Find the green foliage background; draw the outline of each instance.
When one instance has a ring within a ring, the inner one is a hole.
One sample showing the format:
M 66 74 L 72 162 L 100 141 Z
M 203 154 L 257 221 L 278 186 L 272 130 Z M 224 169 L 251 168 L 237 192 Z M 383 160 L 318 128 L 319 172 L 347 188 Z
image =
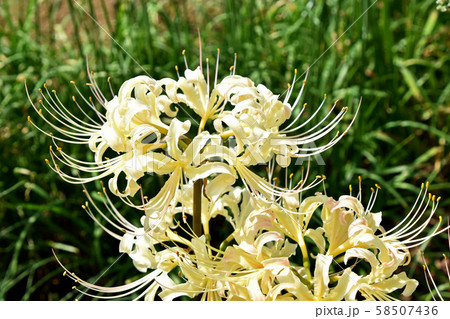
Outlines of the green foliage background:
M 85 200 L 81 187 L 65 183 L 44 164 L 50 140 L 26 123 L 27 115 L 36 117 L 25 95 L 24 79 L 35 102 L 38 98 L 38 89 L 45 83 L 58 91 L 60 99 L 72 107 L 71 96 L 76 93 L 68 82 L 87 83 L 86 56 L 104 92 L 109 92 L 107 81 L 108 76 L 117 91 L 123 81 L 145 72 L 155 78 L 176 77 L 174 65 L 185 66 L 181 53 L 184 48 L 191 67 L 198 65 L 199 49 L 197 29 L 201 32 L 203 57 L 215 62 L 216 49 L 221 48 L 219 76 L 226 76 L 237 51 L 237 72 L 267 86 L 275 93 L 283 94 L 297 67 L 300 74 L 311 66 L 304 97 L 311 113 L 327 92 L 330 102 L 338 99 L 354 113 L 361 95 L 363 99 L 361 111 L 352 129 L 340 143 L 322 155 L 326 166 L 313 165 L 313 175 L 327 174 L 327 194 L 337 197 L 348 192 L 349 183 L 356 189 L 358 175 L 363 176 L 363 190 L 367 195 L 375 182 L 383 187 L 374 209 L 383 211 L 384 224 L 393 225 L 405 216 L 416 197 L 422 182 L 429 180 L 433 194 L 442 197 L 438 215 L 449 216 L 449 175 L 450 54 L 450 13 L 436 12 L 434 0 L 366 1 L 335 0 L 259 1 L 141 1 L 1 0 L 0 12 L 0 300 L 71 300 L 79 297 L 53 257 L 51 249 L 56 249 L 62 261 L 82 277 L 103 285 L 117 285 L 137 275 L 127 257 L 119 258 L 118 243 L 102 232 L 80 207 Z M 450 297 L 448 280 L 443 270 L 442 253 L 449 251 L 446 235 L 422 247 L 441 291 L 446 299 Z M 425 284 L 419 251 L 413 251 L 413 261 L 405 270 L 421 283 L 412 299 L 428 301 L 431 297 Z M 87 148 L 71 147 L 71 154 L 86 159 Z M 89 15 L 100 22 L 95 24 Z

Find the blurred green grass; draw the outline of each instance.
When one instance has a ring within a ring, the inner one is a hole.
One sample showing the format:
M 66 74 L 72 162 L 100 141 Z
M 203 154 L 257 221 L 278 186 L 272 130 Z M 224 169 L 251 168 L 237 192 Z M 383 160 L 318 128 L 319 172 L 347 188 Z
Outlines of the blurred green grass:
M 423 181 L 430 180 L 432 192 L 442 197 L 438 214 L 448 217 L 450 204 L 448 176 L 449 172 L 450 56 L 450 13 L 436 12 L 434 1 L 377 1 L 372 7 L 373 1 L 230 1 L 210 2 L 197 0 L 183 1 L 79 1 L 85 12 L 71 0 L 38 1 L 5 1 L 0 8 L 0 158 L 0 300 L 69 300 L 77 297 L 52 255 L 51 248 L 57 249 L 59 257 L 78 274 L 95 281 L 100 273 L 109 272 L 97 282 L 105 285 L 122 284 L 134 270 L 125 257 L 109 269 L 119 255 L 117 243 L 106 235 L 85 215 L 80 206 L 85 200 L 80 187 L 64 183 L 44 163 L 50 140 L 25 123 L 32 110 L 26 98 L 24 87 L 25 78 L 32 96 L 37 97 L 38 90 L 45 82 L 57 90 L 61 101 L 69 101 L 74 93 L 68 82 L 86 83 L 86 55 L 104 93 L 109 91 L 106 80 L 110 76 L 115 90 L 127 79 L 146 72 L 154 78 L 175 77 L 174 65 L 184 66 L 181 50 L 186 49 L 190 66 L 197 65 L 199 56 L 197 30 L 201 31 L 203 56 L 215 60 L 216 47 L 221 49 L 219 76 L 225 76 L 233 63 L 234 53 L 238 53 L 237 72 L 267 86 L 274 92 L 283 94 L 297 67 L 301 74 L 311 65 L 304 99 L 312 111 L 326 92 L 331 102 L 339 98 L 353 113 L 361 95 L 363 99 L 362 109 L 351 131 L 340 143 L 322 155 L 326 165 L 313 167 L 314 174 L 326 174 L 328 195 L 338 196 L 347 192 L 349 184 L 356 184 L 358 175 L 363 176 L 363 187 L 368 193 L 375 182 L 383 187 L 374 209 L 383 210 L 386 222 L 394 223 L 408 211 L 408 205 L 413 203 Z M 440 255 L 449 249 L 444 240 L 434 240 L 426 249 L 426 257 L 438 283 L 447 283 Z M 413 297 L 416 301 L 430 298 L 424 279 L 418 253 L 406 271 L 421 283 Z M 84 154 L 85 149 L 72 147 L 72 154 Z M 86 12 L 98 20 L 103 30 L 89 18 Z M 448 283 L 444 295 L 450 298 Z

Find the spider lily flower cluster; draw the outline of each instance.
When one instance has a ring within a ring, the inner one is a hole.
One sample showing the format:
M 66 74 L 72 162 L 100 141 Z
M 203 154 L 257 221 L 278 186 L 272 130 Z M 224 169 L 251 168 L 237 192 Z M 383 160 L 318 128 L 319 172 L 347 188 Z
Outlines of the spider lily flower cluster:
M 236 74 L 236 58 L 228 76 L 218 81 L 218 52 L 214 81 L 210 81 L 209 61 L 193 70 L 189 69 L 185 58 L 186 70 L 177 80 L 167 78 L 156 80 L 146 76 L 139 76 L 124 82 L 113 99 L 107 99 L 99 89 L 93 74 L 89 73 L 92 97 L 84 97 L 74 82 L 82 101 L 92 109 L 86 113 L 75 96 L 72 101 L 85 114 L 85 121 L 70 112 L 54 92 L 44 86 L 38 106 L 32 103 L 37 113 L 52 129 L 51 133 L 42 129 L 28 116 L 29 122 L 53 140 L 47 165 L 69 183 L 82 184 L 108 177 L 108 185 L 99 193 L 104 201 L 100 206 L 84 187 L 88 199 L 83 208 L 107 233 L 119 240 L 119 251 L 128 254 L 137 270 L 143 273 L 141 278 L 131 283 L 116 287 L 103 287 L 88 283 L 66 269 L 66 274 L 90 290 L 81 292 L 101 298 L 119 298 L 131 295 L 136 298 L 170 300 L 183 296 L 208 300 L 391 300 L 390 292 L 403 288 L 403 295 L 408 296 L 415 290 L 418 282 L 397 269 L 410 261 L 410 248 L 420 245 L 431 237 L 445 230 L 438 227 L 425 237 L 421 235 L 435 213 L 439 200 L 427 192 L 428 184 L 424 186 L 410 213 L 393 229 L 386 231 L 381 225 L 381 213 L 371 212 L 379 187 L 374 190 L 365 208 L 361 201 L 361 185 L 357 196 L 345 195 L 336 200 L 322 193 L 302 199 L 302 192 L 324 182 L 325 176 L 318 176 L 307 184 L 309 169 L 293 184 L 293 174 L 287 173 L 294 159 L 318 154 L 332 147 L 343 137 L 353 123 L 354 117 L 341 134 L 335 129 L 349 111 L 346 106 L 337 112 L 335 102 L 327 114 L 309 129 L 304 129 L 325 104 L 327 96 L 308 119 L 301 118 L 307 104 L 299 105 L 307 75 L 298 89 L 297 70 L 283 100 L 261 84 L 257 85 L 250 79 Z M 86 144 L 93 155 L 93 162 L 77 159 L 66 153 L 60 143 Z M 165 183 L 153 197 L 142 186 L 147 174 L 157 174 L 164 177 Z M 141 222 L 135 223 L 126 219 L 115 207 L 112 198 L 118 198 L 136 210 Z M 220 216 L 228 224 L 229 234 L 225 234 L 213 221 Z M 276 174 L 282 168 L 286 173 L 286 185 L 280 186 Z M 70 167 L 89 176 L 76 176 L 66 173 Z M 99 215 L 109 223 L 108 227 L 98 220 Z M 360 271 L 365 263 L 370 271 L 366 273 Z M 97 109 L 94 99 L 104 108 L 101 112 Z M 262 166 L 266 168 L 263 175 L 257 170 Z M 317 142 L 323 146 L 307 147 Z M 290 98 L 295 91 L 298 97 Z

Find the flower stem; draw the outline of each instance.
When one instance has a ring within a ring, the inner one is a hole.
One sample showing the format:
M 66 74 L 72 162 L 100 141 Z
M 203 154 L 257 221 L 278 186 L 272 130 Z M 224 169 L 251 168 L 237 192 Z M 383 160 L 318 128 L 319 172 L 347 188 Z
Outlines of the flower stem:
M 304 240 L 303 233 L 299 238 L 299 246 L 301 250 L 303 258 L 303 266 L 306 272 L 307 278 L 311 283 L 312 281 L 312 276 L 310 268 L 311 265 L 310 262 L 306 245 Z
M 193 230 L 195 235 L 199 237 L 202 235 L 201 213 L 202 191 L 203 182 L 202 179 L 199 179 L 194 182 L 193 189 Z
M 202 117 L 200 122 L 199 127 L 198 134 L 200 134 L 203 130 L 206 124 L 206 122 L 208 118 L 206 117 Z

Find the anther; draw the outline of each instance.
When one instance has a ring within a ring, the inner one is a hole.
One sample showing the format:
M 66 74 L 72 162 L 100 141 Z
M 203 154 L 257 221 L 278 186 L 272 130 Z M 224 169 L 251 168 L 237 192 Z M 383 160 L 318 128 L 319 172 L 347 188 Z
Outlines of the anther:
M 76 289 L 76 286 L 73 286 L 72 289 Z
M 436 198 L 436 196 L 434 194 L 432 197 L 432 201 L 434 202 Z
M 323 177 L 319 175 L 318 176 L 317 174 L 316 179 L 321 179 Z
M 429 182 L 427 180 L 426 185 L 427 189 L 429 186 Z
M 90 83 L 86 83 L 87 86 L 92 86 L 92 84 Z
M 57 151 L 61 151 L 62 149 L 63 148 L 59 147 L 58 146 Z
M 50 144 L 49 149 L 51 153 L 52 151 L 52 146 Z
M 70 81 L 71 84 L 75 85 L 75 81 Z
M 45 87 L 43 88 L 47 88 L 47 86 L 45 82 L 43 86 Z
M 64 271 L 63 276 L 66 276 L 67 275 L 67 271 Z
M 294 173 L 291 173 L 289 176 L 290 179 L 292 179 L 294 175 Z
M 375 184 L 376 188 L 381 189 L 381 187 L 377 184 Z
M 349 185 L 349 191 L 352 192 L 352 185 Z
M 49 164 L 49 160 L 47 159 L 45 159 L 46 164 Z
M 307 103 L 304 103 L 303 106 L 304 109 L 307 105 Z
M 41 115 L 42 115 L 42 109 L 39 109 L 38 113 Z
M 375 191 L 373 187 L 371 187 L 371 190 L 374 194 L 375 192 Z
M 178 71 L 178 67 L 179 66 L 175 65 L 175 70 Z
M 27 118 L 28 122 L 31 122 L 31 117 L 29 115 Z
M 442 216 L 439 216 L 439 222 L 442 223 L 443 219 L 442 220 Z
M 441 198 L 442 197 L 438 197 L 436 200 L 436 202 L 439 202 Z
M 421 184 L 421 189 L 425 188 L 424 187 L 424 183 Z
M 298 73 L 297 68 L 294 69 L 294 70 L 295 75 L 296 74 Z
M 360 181 L 361 183 L 362 178 L 361 180 L 361 176 L 358 176 L 359 183 Z
M 229 70 L 232 71 L 234 67 L 235 66 L 231 66 Z
M 110 82 L 111 77 L 108 77 L 107 80 L 107 82 Z
M 75 96 L 72 96 L 72 100 L 75 102 L 76 101 Z
M 52 90 L 52 93 L 56 94 L 56 90 Z
M 322 174 L 322 179 L 325 180 L 326 180 L 326 176 Z
M 220 49 L 218 48 L 217 47 L 217 52 L 220 53 Z
M 324 94 L 324 98 L 326 99 L 327 98 L 327 94 Z
M 185 55 L 186 50 L 184 49 L 183 48 L 182 55 Z
M 103 194 L 101 192 L 97 192 L 97 194 L 101 196 Z

